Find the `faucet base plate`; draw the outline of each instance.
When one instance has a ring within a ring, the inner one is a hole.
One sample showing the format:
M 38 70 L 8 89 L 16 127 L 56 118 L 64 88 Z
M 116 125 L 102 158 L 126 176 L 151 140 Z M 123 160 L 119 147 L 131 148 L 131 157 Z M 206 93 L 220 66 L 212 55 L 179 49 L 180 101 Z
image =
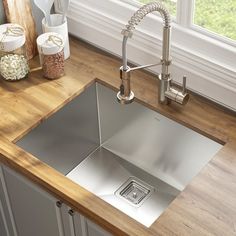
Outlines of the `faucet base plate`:
M 134 98 L 134 93 L 131 91 L 129 96 L 126 96 L 122 95 L 120 91 L 117 93 L 117 99 L 119 103 L 124 104 L 129 104 L 133 102 Z

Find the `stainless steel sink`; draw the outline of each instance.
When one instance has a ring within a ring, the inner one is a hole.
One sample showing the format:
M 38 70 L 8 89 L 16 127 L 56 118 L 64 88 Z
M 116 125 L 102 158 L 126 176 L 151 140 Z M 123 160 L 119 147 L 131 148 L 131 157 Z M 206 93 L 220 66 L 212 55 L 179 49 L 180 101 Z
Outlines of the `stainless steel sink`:
M 65 106 L 60 110 L 16 143 L 20 146 L 30 152 L 77 183 L 136 220 L 148 227 L 155 221 L 175 198 L 209 161 L 222 146 L 206 137 L 167 118 L 135 102 L 127 106 L 119 104 L 116 100 L 116 93 L 100 84 L 94 84 L 83 93 Z

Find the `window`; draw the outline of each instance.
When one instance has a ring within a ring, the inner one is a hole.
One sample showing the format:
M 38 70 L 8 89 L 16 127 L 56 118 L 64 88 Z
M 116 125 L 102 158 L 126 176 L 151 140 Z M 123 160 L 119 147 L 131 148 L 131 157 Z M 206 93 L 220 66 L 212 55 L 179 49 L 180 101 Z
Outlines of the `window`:
M 163 0 L 159 1 L 162 2 L 167 7 L 170 12 L 172 16 L 176 16 L 177 2 L 177 0 Z M 139 2 L 144 4 L 154 1 L 152 0 L 139 0 Z
M 210 32 L 215 33 L 215 37 L 222 39 L 221 36 L 228 38 L 230 40 L 236 40 L 236 0 L 182 0 L 160 0 L 167 8 L 175 19 L 177 17 L 177 24 L 188 26 L 194 28 L 199 31 L 208 30 L 210 35 Z M 152 0 L 127 0 L 131 2 L 136 2 L 140 4 L 144 4 L 154 1 Z M 183 15 L 185 11 L 186 14 L 186 9 L 188 10 L 189 16 Z M 185 17 L 187 17 L 187 19 L 180 21 Z M 205 31 L 206 35 L 208 33 Z
M 195 7 L 194 22 L 195 24 L 226 37 L 227 37 L 233 40 L 236 40 L 236 1 L 234 0 L 195 0 Z

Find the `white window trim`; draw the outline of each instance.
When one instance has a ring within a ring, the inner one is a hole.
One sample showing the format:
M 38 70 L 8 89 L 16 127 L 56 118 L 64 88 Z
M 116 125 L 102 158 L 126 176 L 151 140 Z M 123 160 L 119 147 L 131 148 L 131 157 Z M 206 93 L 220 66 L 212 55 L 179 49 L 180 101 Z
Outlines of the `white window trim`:
M 192 20 L 193 16 L 193 0 L 180 0 L 182 1 L 177 1 L 177 22 L 181 25 L 185 27 L 190 27 L 191 25 Z
M 180 84 L 184 73 L 188 78 L 187 84 L 188 88 L 231 109 L 236 110 L 236 47 L 218 40 L 207 35 L 194 30 L 190 27 L 186 28 L 174 23 L 172 25 L 172 44 L 171 53 L 173 60 L 172 71 L 173 79 Z M 81 38 L 99 47 L 116 55 L 121 56 L 121 45 L 122 39 L 121 30 L 135 11 L 138 9 L 127 3 L 116 0 L 71 0 L 68 16 L 69 31 L 71 34 Z M 162 23 L 159 17 L 154 14 L 149 14 L 141 23 L 135 32 L 133 38 L 128 41 L 128 57 L 130 61 L 137 64 L 152 63 L 159 60 L 161 54 L 162 36 Z M 185 19 L 176 18 L 178 22 L 181 20 L 183 24 L 189 22 Z M 56 11 L 60 12 L 58 4 L 56 4 Z M 160 72 L 159 68 L 152 70 L 157 73 Z

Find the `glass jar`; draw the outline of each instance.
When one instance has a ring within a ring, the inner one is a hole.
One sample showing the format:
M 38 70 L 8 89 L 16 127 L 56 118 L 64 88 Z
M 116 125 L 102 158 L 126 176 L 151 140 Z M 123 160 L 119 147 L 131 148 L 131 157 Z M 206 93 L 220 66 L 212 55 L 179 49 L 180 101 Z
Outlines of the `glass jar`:
M 17 81 L 23 79 L 27 77 L 29 72 L 29 68 L 28 61 L 26 55 L 25 41 L 26 41 L 24 28 L 17 24 L 4 24 L 0 26 L 0 76 L 4 79 L 10 81 Z
M 51 32 L 47 33 L 45 33 L 41 35 L 37 38 L 37 45 L 39 53 L 40 61 L 41 67 L 42 65 L 43 76 L 47 78 L 48 79 L 56 79 L 61 77 L 65 74 L 64 71 L 64 41 L 63 36 L 57 33 Z

